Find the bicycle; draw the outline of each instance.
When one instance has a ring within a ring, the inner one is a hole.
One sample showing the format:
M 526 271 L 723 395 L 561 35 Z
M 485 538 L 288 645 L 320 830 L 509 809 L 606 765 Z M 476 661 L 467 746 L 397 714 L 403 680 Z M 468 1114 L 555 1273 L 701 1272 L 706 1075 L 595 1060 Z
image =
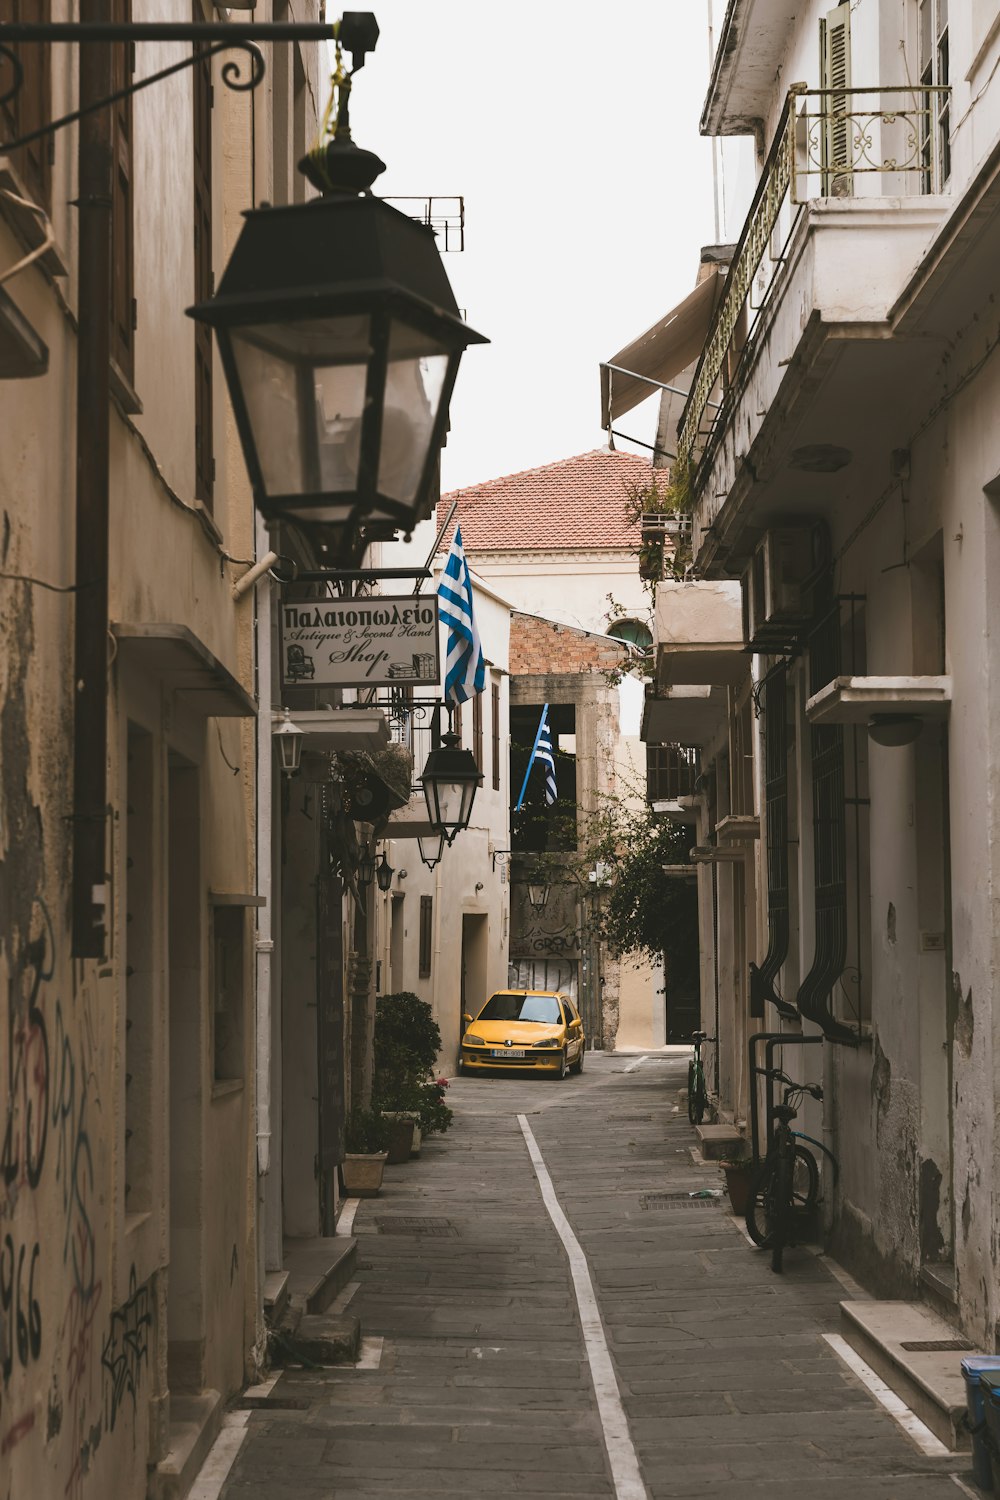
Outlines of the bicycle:
M 831 1161 L 835 1182 L 838 1169 L 836 1157 L 823 1143 L 808 1135 L 791 1129 L 791 1123 L 797 1116 L 797 1106 L 804 1093 L 822 1101 L 823 1091 L 819 1084 L 797 1084 L 779 1069 L 766 1070 L 765 1075 L 784 1085 L 783 1102 L 774 1109 L 776 1124 L 766 1155 L 756 1172 L 751 1187 L 751 1197 L 745 1220 L 748 1233 L 757 1245 L 771 1249 L 772 1271 L 782 1272 L 784 1245 L 794 1243 L 795 1224 L 812 1214 L 818 1200 L 819 1172 L 815 1157 L 800 1141 L 809 1141 Z
M 688 1102 L 688 1117 L 692 1127 L 701 1124 L 708 1104 L 708 1095 L 701 1055 L 702 1044 L 716 1040 L 702 1031 L 695 1031 L 690 1034 L 694 1049 L 694 1057 L 689 1061 L 687 1098 Z

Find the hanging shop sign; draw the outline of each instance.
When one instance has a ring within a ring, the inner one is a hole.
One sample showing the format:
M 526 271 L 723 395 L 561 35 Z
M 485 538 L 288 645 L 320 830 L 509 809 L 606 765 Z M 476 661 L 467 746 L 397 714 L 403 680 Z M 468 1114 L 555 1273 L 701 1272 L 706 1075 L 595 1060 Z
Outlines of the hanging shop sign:
M 439 682 L 438 603 L 436 596 L 408 597 L 379 597 L 283 603 L 281 607 L 282 636 L 281 675 L 283 687 L 298 686 L 350 687 L 380 685 L 435 685 Z

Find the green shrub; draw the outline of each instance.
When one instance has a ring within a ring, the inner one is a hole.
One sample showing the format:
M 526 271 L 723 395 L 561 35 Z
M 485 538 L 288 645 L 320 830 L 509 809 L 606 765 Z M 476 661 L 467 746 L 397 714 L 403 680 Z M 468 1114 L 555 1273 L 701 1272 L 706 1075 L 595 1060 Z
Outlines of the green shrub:
M 389 1123 L 377 1109 L 364 1110 L 356 1109 L 345 1120 L 345 1146 L 349 1153 L 367 1155 L 384 1152 L 387 1148 L 389 1132 Z

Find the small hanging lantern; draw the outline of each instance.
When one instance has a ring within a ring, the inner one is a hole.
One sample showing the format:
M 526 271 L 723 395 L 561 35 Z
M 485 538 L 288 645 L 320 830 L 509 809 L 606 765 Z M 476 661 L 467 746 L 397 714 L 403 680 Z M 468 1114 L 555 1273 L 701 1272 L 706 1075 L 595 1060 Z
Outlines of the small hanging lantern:
M 272 729 L 273 737 L 278 746 L 281 760 L 281 768 L 284 775 L 290 778 L 300 770 L 302 746 L 305 732 L 292 722 L 289 710 L 286 708 L 277 728 Z
M 395 871 L 389 863 L 384 850 L 380 855 L 375 868 L 375 875 L 379 889 L 383 892 L 389 892 Z
M 374 854 L 370 848 L 366 847 L 358 860 L 357 871 L 359 885 L 364 886 L 370 885 L 376 873 L 376 862 Z
M 424 865 L 429 869 L 433 870 L 442 859 L 445 842 L 443 833 L 437 832 L 418 836 L 417 841 L 419 855 Z

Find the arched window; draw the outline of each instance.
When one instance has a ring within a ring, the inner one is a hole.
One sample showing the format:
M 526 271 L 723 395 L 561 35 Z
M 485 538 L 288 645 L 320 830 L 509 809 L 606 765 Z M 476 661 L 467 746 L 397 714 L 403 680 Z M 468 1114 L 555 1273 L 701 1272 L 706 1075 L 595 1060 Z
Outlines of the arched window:
M 608 626 L 607 634 L 611 637 L 627 643 L 635 647 L 644 654 L 650 650 L 652 645 L 652 634 L 648 626 L 642 621 L 632 618 L 623 617 L 615 620 Z

